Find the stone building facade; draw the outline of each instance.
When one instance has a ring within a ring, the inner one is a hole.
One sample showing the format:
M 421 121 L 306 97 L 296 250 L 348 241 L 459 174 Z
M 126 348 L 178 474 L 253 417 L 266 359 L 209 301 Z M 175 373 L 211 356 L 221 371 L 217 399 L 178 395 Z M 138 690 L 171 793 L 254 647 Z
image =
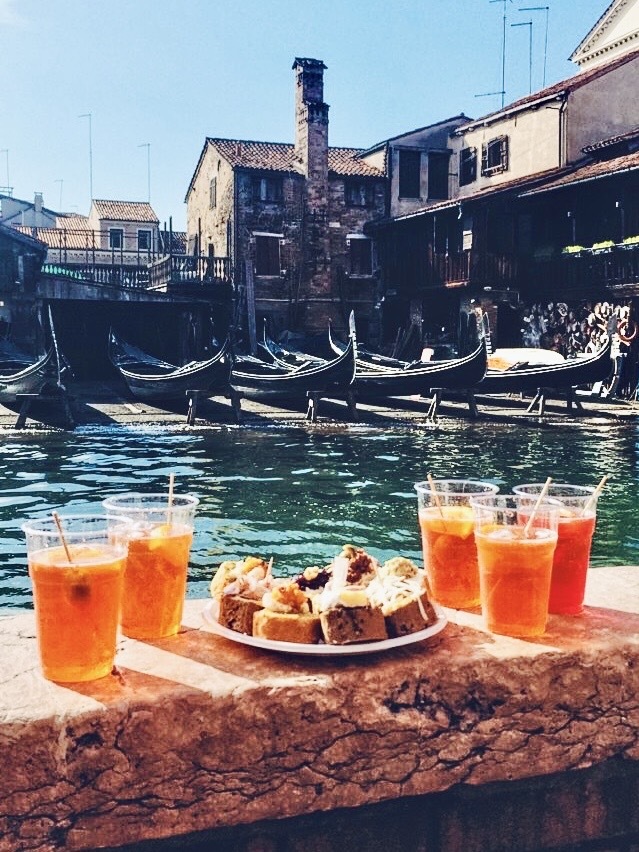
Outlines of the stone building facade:
M 234 266 L 237 295 L 237 325 L 247 334 L 252 347 L 261 335 L 264 319 L 274 336 L 285 329 L 324 334 L 330 319 L 337 328 L 345 326 L 351 309 L 355 311 L 360 337 L 374 339 L 378 333 L 379 280 L 374 241 L 364 233 L 364 225 L 385 216 L 385 171 L 383 165 L 369 164 L 362 158 L 363 150 L 328 146 L 328 106 L 323 99 L 324 63 L 316 59 L 296 58 L 293 67 L 295 78 L 295 140 L 293 144 L 207 138 L 186 196 L 188 245 L 190 253 L 230 257 Z

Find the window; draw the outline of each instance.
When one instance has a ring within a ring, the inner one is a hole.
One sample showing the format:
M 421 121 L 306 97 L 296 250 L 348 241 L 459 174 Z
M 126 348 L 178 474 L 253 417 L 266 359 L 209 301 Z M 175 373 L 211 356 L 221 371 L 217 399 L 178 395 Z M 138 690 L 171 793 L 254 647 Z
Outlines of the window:
M 447 199 L 449 196 L 449 180 L 448 176 L 449 168 L 449 154 L 442 152 L 429 152 L 428 157 L 428 199 Z
M 459 155 L 459 186 L 466 185 L 475 181 L 477 176 L 477 151 L 475 147 L 468 147 L 462 149 Z
M 138 251 L 151 251 L 151 230 L 138 230 Z
M 281 271 L 280 260 L 280 235 L 255 235 L 255 274 L 262 276 L 279 276 Z
M 345 182 L 345 202 L 347 206 L 364 207 L 369 207 L 373 205 L 374 201 L 374 188 L 373 184 L 363 181 L 349 180 Z
M 255 201 L 276 203 L 282 200 L 282 179 L 278 177 L 253 178 L 253 197 Z
M 399 198 L 420 198 L 420 192 L 421 152 L 414 150 L 400 150 L 399 155 Z
M 356 235 L 350 235 L 349 241 L 350 274 L 354 276 L 372 275 L 372 242 L 370 239 Z
M 210 209 L 215 209 L 217 202 L 217 178 L 213 177 L 210 181 L 209 194 L 209 205 Z
M 110 228 L 109 231 L 109 249 L 123 249 L 124 235 L 123 229 L 119 228 Z
M 508 136 L 499 136 L 482 145 L 482 162 L 481 169 L 482 175 L 489 176 L 493 174 L 508 170 Z

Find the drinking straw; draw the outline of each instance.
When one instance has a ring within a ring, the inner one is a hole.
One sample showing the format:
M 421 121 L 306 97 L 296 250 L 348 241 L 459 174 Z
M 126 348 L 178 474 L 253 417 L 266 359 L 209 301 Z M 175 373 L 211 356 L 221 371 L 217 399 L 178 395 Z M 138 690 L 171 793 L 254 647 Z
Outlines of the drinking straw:
M 173 498 L 175 475 L 172 471 L 169 476 L 168 504 L 167 511 L 167 525 L 170 526 L 172 522 L 172 513 L 171 511 L 173 502 Z
M 69 563 L 73 563 L 73 560 L 65 538 L 60 518 L 57 512 L 53 510 L 52 516 L 56 525 L 58 529 L 59 534 L 67 559 Z
M 597 486 L 585 504 L 580 515 L 584 516 L 594 503 L 603 489 L 608 479 L 608 475 L 606 473 L 602 478 Z
M 444 519 L 443 507 L 436 489 L 435 483 L 431 473 L 427 473 L 427 478 L 435 504 L 439 510 L 442 519 Z
M 547 493 L 549 487 L 552 481 L 552 477 L 548 477 L 541 491 L 524 528 L 524 537 L 528 537 L 535 515 Z

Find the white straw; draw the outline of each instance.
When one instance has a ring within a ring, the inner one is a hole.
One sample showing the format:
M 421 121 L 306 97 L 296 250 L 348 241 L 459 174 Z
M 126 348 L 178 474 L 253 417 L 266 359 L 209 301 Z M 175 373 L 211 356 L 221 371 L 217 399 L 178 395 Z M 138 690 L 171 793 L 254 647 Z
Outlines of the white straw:
M 582 517 L 590 509 L 597 499 L 599 495 L 603 489 L 608 479 L 608 475 L 606 473 L 602 478 L 584 506 L 581 513 Z
M 173 503 L 173 497 L 174 487 L 175 475 L 172 471 L 169 476 L 168 504 L 167 517 L 167 524 L 170 526 L 172 522 L 171 511 Z
M 552 477 L 548 477 L 540 493 L 527 522 L 524 528 L 524 537 L 528 537 L 535 515 L 537 512 L 548 491 L 550 485 L 552 481 Z

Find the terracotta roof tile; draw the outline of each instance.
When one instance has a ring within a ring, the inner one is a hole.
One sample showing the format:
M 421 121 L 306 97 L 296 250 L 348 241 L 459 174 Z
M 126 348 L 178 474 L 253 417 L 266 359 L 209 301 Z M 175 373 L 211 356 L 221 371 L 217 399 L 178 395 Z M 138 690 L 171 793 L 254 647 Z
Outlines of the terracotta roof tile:
M 128 221 L 158 223 L 159 221 L 152 208 L 148 202 L 121 201 L 107 200 L 99 200 L 93 199 L 93 205 L 100 219 L 104 219 L 122 221 Z
M 300 160 L 296 157 L 294 145 L 286 143 L 275 143 L 254 141 L 208 138 L 207 142 L 218 150 L 232 167 L 283 172 L 300 172 Z M 328 147 L 329 171 L 336 175 L 343 176 L 353 175 L 360 176 L 383 177 L 382 171 L 369 165 L 358 158 L 364 149 Z
M 639 140 L 639 125 L 628 132 L 604 139 L 590 145 L 585 146 L 581 149 L 585 153 L 595 152 L 600 150 L 618 145 L 620 143 L 625 142 L 629 143 Z
M 87 230 L 90 228 L 89 221 L 87 216 L 72 214 L 74 215 L 58 215 L 56 218 L 56 227 L 62 229 L 83 230 L 81 229 Z
M 453 131 L 453 135 L 460 135 L 476 126 L 483 124 L 491 120 L 495 120 L 505 113 L 516 112 L 537 101 L 549 98 L 562 93 L 572 91 L 592 81 L 638 57 L 639 48 L 613 60 L 577 74 L 515 101 L 501 109 L 472 121 Z
M 92 249 L 94 245 L 93 241 L 96 235 L 96 242 L 95 248 L 99 248 L 99 234 L 95 235 L 95 232 L 86 228 L 80 229 L 29 227 L 31 226 L 14 226 L 21 233 L 37 239 L 44 243 L 50 248 L 56 248 L 78 249 L 83 250 L 88 248 Z
M 610 175 L 627 171 L 633 171 L 639 169 L 639 151 L 614 158 L 593 162 L 580 166 L 563 175 L 544 183 L 540 186 L 523 193 L 521 195 L 531 195 L 579 183 L 602 178 Z

